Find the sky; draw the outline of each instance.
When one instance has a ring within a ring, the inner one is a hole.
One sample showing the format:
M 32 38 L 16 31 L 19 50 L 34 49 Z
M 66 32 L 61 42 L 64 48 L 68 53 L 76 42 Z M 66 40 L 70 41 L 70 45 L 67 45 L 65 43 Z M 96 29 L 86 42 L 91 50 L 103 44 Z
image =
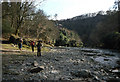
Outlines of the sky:
M 57 14 L 57 20 L 70 18 L 84 14 L 89 13 L 93 13 L 98 11 L 102 11 L 100 10 L 104 11 L 108 10 L 114 5 L 114 1 L 116 0 L 47 0 L 43 2 L 40 7 L 45 13 L 46 15 L 50 15 L 52 20 L 53 18 L 54 20 L 54 15 Z

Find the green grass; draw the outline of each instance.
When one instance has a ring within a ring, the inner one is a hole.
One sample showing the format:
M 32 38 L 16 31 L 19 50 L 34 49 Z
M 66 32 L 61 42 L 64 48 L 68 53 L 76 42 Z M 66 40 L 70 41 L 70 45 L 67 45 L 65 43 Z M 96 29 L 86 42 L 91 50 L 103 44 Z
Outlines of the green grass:
M 2 44 L 2 48 L 5 49 L 18 49 L 18 48 L 11 46 L 14 44 Z
M 13 46 L 15 45 L 12 44 L 1 44 L 0 45 L 2 45 L 2 48 L 5 49 L 15 50 L 19 50 L 18 45 Z M 31 51 L 32 51 L 32 50 L 31 46 L 23 45 L 22 48 L 22 50 Z M 46 47 L 42 47 L 42 52 L 48 52 L 49 50 L 50 49 Z M 35 46 L 34 51 L 37 52 L 37 47 L 36 48 Z M 44 45 L 49 47 L 51 46 L 48 45 Z

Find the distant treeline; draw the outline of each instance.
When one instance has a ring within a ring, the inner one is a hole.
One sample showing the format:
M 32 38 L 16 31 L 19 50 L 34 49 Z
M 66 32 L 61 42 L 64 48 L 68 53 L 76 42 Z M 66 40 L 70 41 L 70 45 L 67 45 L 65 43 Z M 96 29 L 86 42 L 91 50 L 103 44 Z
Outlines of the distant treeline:
M 68 29 L 73 30 L 77 32 L 81 38 L 84 44 L 84 46 L 91 47 L 98 47 L 114 49 L 120 49 L 120 27 L 119 22 L 120 20 L 118 19 L 120 14 L 119 11 L 115 10 L 111 11 L 111 10 L 105 12 L 101 11 L 97 13 L 92 13 L 79 16 L 75 17 L 71 19 L 61 20 L 60 19 L 59 24 L 60 24 L 64 25 L 62 26 Z

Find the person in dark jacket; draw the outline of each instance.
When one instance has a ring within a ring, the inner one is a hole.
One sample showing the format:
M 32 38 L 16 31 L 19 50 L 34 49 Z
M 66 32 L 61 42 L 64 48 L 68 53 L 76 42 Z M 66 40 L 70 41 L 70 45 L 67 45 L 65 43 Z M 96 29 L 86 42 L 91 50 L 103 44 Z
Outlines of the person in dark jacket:
M 30 44 L 32 48 L 32 52 L 34 52 L 34 50 L 35 42 L 33 41 L 32 40 Z
M 21 37 L 18 44 L 18 46 L 21 51 L 22 45 L 22 43 L 23 41 Z
M 41 51 L 42 45 L 42 41 L 40 41 L 42 40 L 38 41 L 37 48 L 37 56 L 41 56 Z

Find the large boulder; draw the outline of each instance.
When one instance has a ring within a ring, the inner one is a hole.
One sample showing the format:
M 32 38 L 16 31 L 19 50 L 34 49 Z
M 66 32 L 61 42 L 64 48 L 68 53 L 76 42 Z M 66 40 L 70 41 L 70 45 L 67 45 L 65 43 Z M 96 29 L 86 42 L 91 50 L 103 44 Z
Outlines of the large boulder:
M 9 41 L 11 43 L 15 43 L 16 38 L 14 36 L 10 36 Z
M 19 40 L 20 37 L 13 35 L 11 35 L 9 39 L 9 43 L 17 44 Z
M 44 70 L 44 66 L 40 66 L 38 67 L 34 67 L 29 70 L 30 73 L 37 73 L 43 70 Z

